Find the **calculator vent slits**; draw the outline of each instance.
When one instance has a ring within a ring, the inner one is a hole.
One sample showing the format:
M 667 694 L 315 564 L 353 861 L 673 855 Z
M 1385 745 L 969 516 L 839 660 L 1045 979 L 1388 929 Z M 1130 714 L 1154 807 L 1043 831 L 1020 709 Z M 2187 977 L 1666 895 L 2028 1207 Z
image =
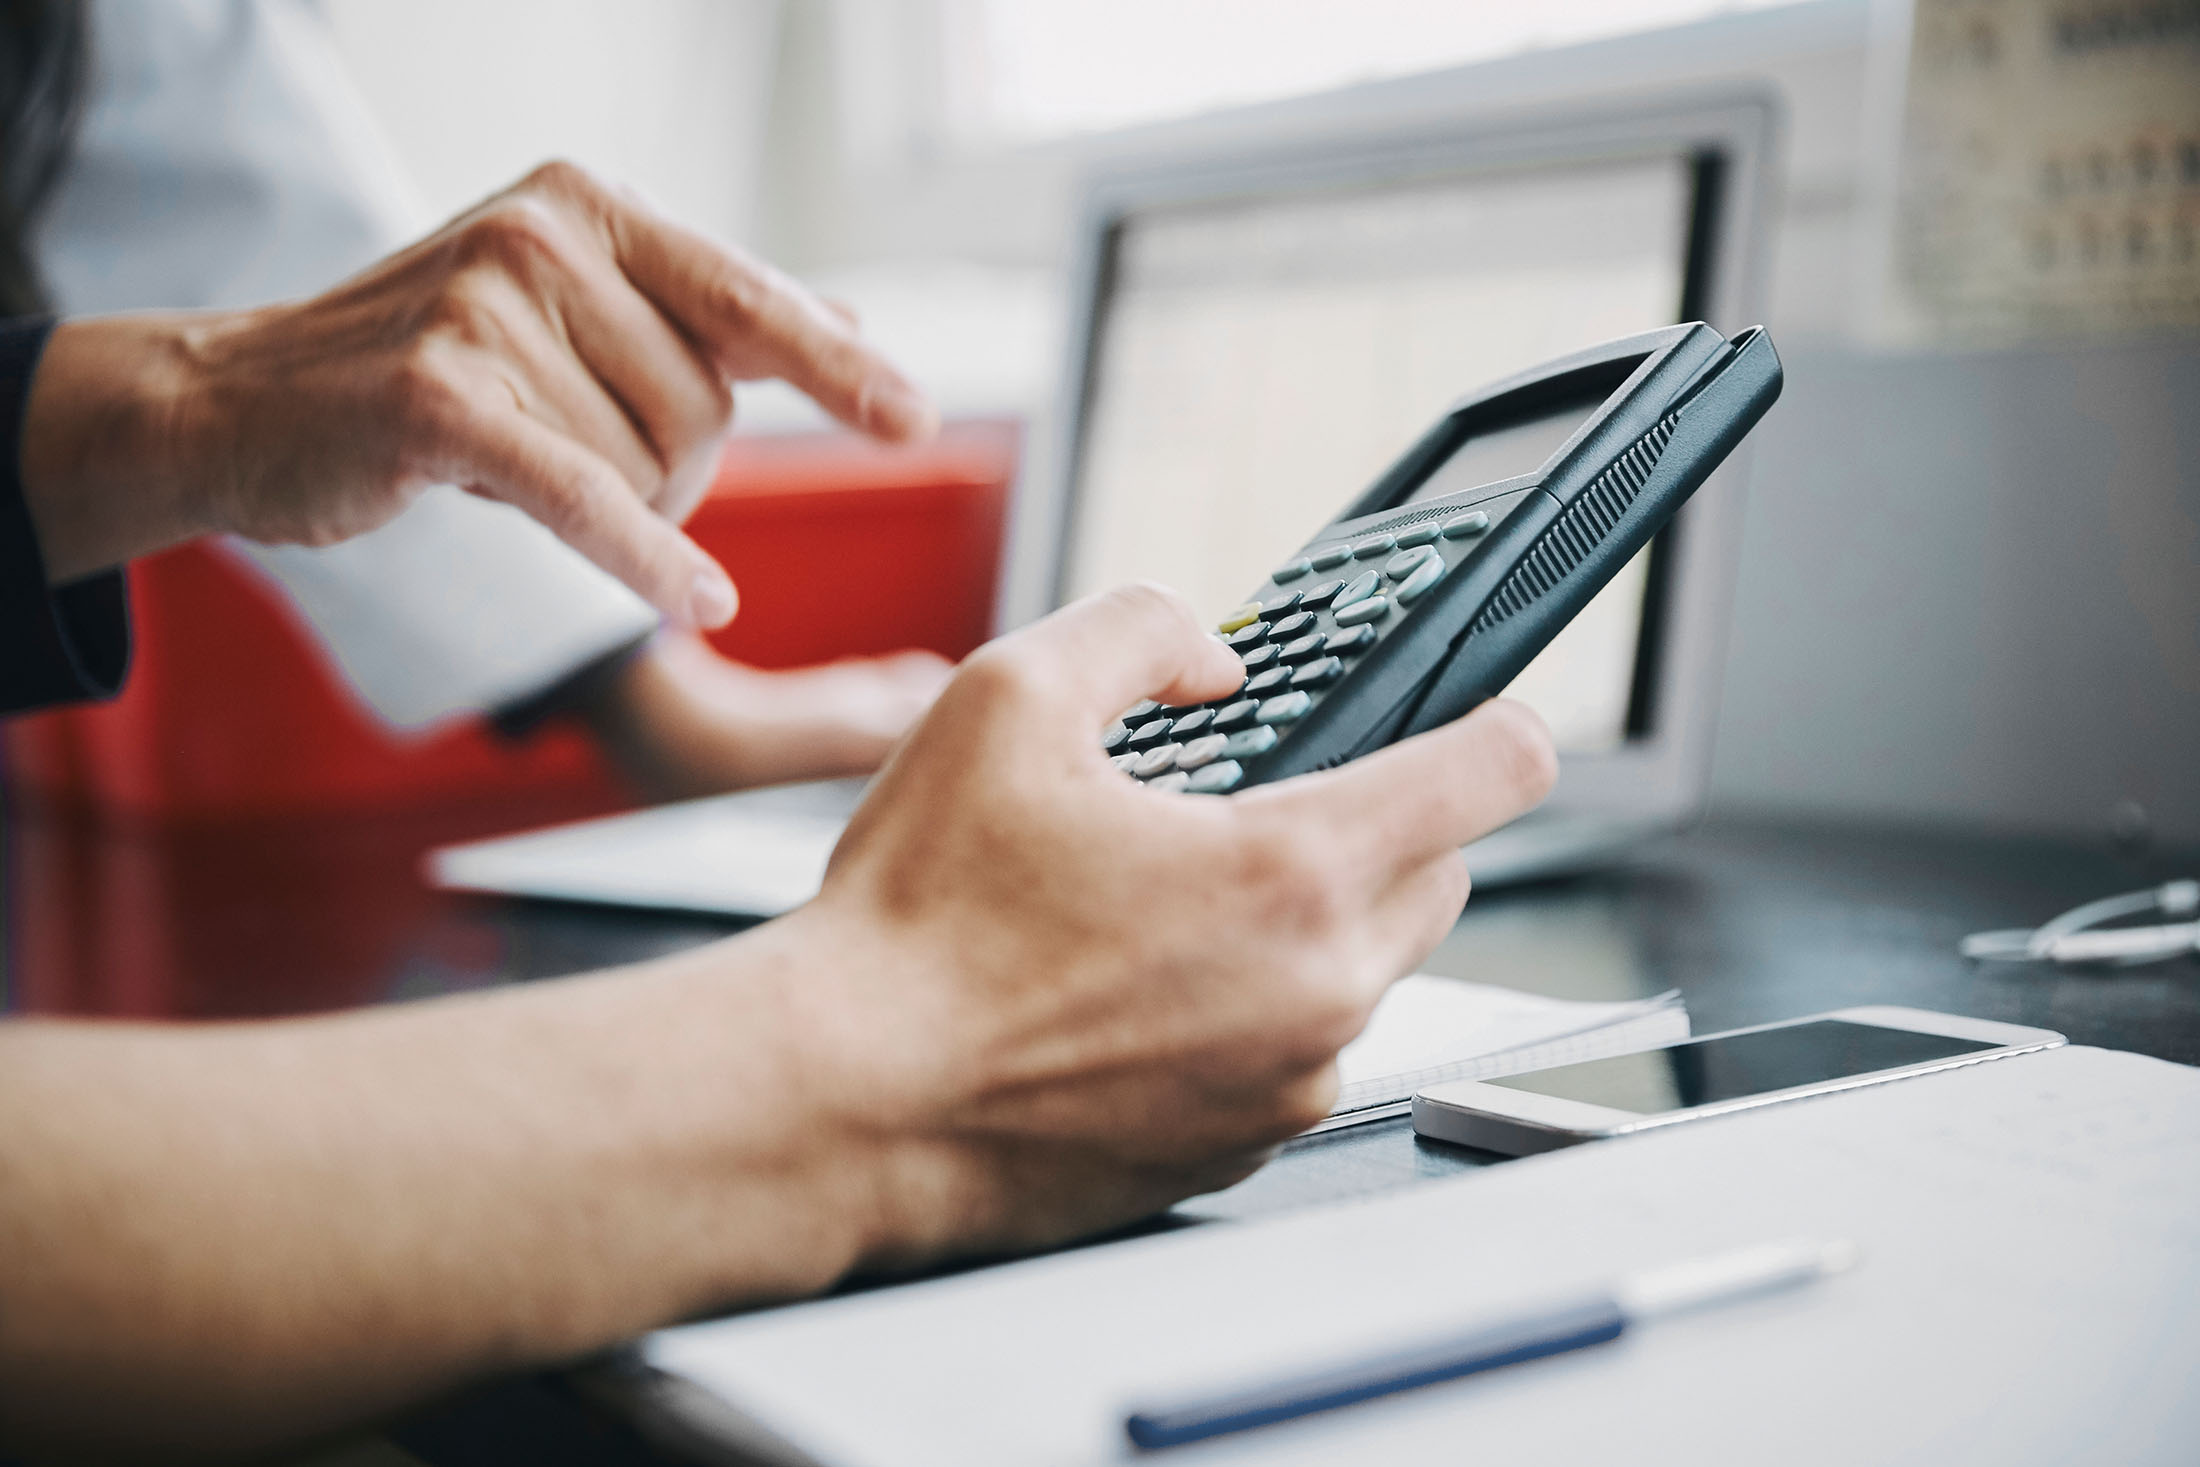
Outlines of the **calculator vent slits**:
M 1672 436 L 1678 414 L 1665 417 L 1633 445 L 1570 504 L 1496 590 L 1468 630 L 1470 635 L 1509 619 L 1554 589 L 1609 535 L 1645 485 Z
M 1373 534 L 1394 532 L 1416 524 L 1445 517 L 1459 511 L 1457 505 L 1418 510 L 1403 514 L 1365 526 L 1355 533 L 1362 534 Z

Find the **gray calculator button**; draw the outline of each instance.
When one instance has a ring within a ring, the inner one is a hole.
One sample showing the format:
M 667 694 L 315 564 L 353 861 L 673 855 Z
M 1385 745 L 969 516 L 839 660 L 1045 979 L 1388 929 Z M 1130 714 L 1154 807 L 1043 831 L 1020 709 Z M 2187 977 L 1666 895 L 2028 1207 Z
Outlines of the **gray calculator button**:
M 1394 556 L 1384 565 L 1384 574 L 1391 579 L 1403 579 L 1428 560 L 1437 557 L 1436 551 L 1426 545 L 1403 550 Z
M 1272 580 L 1280 585 L 1309 574 L 1313 568 L 1311 561 L 1304 557 L 1292 560 L 1277 568 L 1272 574 Z
M 1274 748 L 1278 741 L 1278 736 L 1272 727 L 1257 725 L 1229 735 L 1223 753 L 1224 758 L 1236 760 L 1257 756 Z
M 1212 726 L 1219 730 L 1239 728 L 1252 722 L 1258 709 L 1257 699 L 1248 698 L 1232 703 L 1217 711 Z
M 1290 592 L 1260 603 L 1261 619 L 1272 622 L 1296 609 L 1301 599 L 1301 594 L 1297 592 Z
M 1340 618 L 1343 609 L 1374 594 L 1382 582 L 1378 572 L 1370 570 L 1361 573 L 1350 581 L 1335 597 L 1333 606 Z
M 1296 670 L 1291 679 L 1292 687 L 1301 689 L 1324 686 L 1340 677 L 1344 670 L 1342 662 L 1334 657 L 1325 657 L 1320 660 L 1308 663 Z
M 1170 772 L 1152 779 L 1146 787 L 1153 790 L 1171 793 L 1187 790 L 1193 777 L 1181 772 Z
M 1241 660 L 1248 673 L 1257 672 L 1275 663 L 1278 657 L 1277 648 L 1272 644 L 1266 644 L 1254 648 L 1241 654 Z
M 1486 512 L 1476 510 L 1452 517 L 1442 524 L 1441 533 L 1444 538 L 1457 539 L 1473 537 L 1486 531 L 1491 523 Z
M 1395 588 L 1395 594 L 1400 604 L 1409 605 L 1416 601 L 1438 582 L 1445 573 L 1446 567 L 1441 558 L 1432 556 Z
M 1273 640 L 1285 642 L 1302 635 L 1315 625 L 1316 618 L 1311 612 L 1301 611 L 1285 617 L 1273 624 L 1269 632 Z
M 1305 609 L 1317 609 L 1330 603 L 1346 584 L 1341 580 L 1332 579 L 1317 584 L 1303 592 L 1299 606 Z
M 1174 743 L 1166 743 L 1148 750 L 1140 757 L 1132 773 L 1141 778 L 1149 778 L 1165 772 L 1174 767 L 1181 746 Z
M 1280 649 L 1281 660 L 1287 664 L 1302 662 L 1321 654 L 1325 639 L 1321 633 L 1315 632 L 1283 645 Z
M 1395 537 L 1397 545 L 1400 549 L 1428 544 L 1438 539 L 1440 532 L 1439 526 L 1433 521 L 1399 532 Z
M 1117 770 L 1127 774 L 1133 772 L 1143 755 L 1132 753 L 1126 753 L 1114 756 L 1111 762 Z
M 1122 750 L 1130 736 L 1131 729 L 1119 723 L 1103 733 L 1100 743 L 1103 751 L 1112 754 Z
M 1204 794 L 1226 794 L 1243 780 L 1243 768 L 1232 760 L 1208 765 L 1188 777 L 1186 787 L 1189 792 Z
M 1386 554 L 1396 547 L 1395 537 L 1386 534 L 1359 541 L 1353 547 L 1353 556 L 1358 559 L 1367 559 Z
M 1230 741 L 1230 735 L 1210 734 L 1187 743 L 1177 752 L 1176 767 L 1187 771 L 1196 770 L 1222 757 Z
M 1279 665 L 1263 672 L 1248 681 L 1244 690 L 1249 697 L 1257 698 L 1284 686 L 1289 679 L 1291 668 Z
M 1166 738 L 1171 721 L 1167 719 L 1155 719 L 1140 726 L 1130 734 L 1127 743 L 1131 749 L 1143 749 L 1161 742 Z
M 1256 621 L 1223 637 L 1225 644 L 1236 651 L 1242 652 L 1261 643 L 1269 638 L 1270 628 L 1268 622 Z
M 1324 650 L 1331 655 L 1357 653 L 1374 644 L 1378 635 L 1372 626 L 1359 625 L 1331 634 L 1325 641 Z
M 1310 709 L 1312 705 L 1310 696 L 1302 691 L 1292 691 L 1265 700 L 1256 716 L 1260 724 L 1278 724 L 1292 722 L 1304 716 Z
M 1213 721 L 1213 711 L 1203 707 L 1192 709 L 1173 721 L 1170 731 L 1170 738 L 1182 740 L 1204 734 Z
M 1328 545 L 1310 551 L 1308 557 L 1312 570 L 1331 570 L 1352 558 L 1351 546 L 1345 545 Z
M 1379 620 L 1388 613 L 1389 605 L 1387 599 L 1381 596 L 1372 596 L 1366 599 L 1358 601 L 1336 613 L 1336 619 L 1340 626 L 1354 626 Z
M 1161 706 L 1158 702 L 1147 698 L 1135 704 L 1123 713 L 1122 718 L 1125 723 L 1134 724 L 1148 717 Z

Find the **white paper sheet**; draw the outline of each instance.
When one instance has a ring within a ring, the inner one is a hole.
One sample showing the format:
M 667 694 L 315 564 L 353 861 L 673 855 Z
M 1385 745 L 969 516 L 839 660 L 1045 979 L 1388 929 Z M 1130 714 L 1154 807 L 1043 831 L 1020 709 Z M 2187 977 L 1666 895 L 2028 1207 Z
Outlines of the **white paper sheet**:
M 1636 1001 L 1606 1002 L 1569 1001 L 1436 975 L 1414 974 L 1398 981 L 1383 997 L 1364 1031 L 1339 1053 L 1340 1097 L 1328 1129 L 1357 1115 L 1397 1113 L 1419 1087 L 1450 1080 L 1483 1078 L 1593 1059 L 1688 1038 L 1689 1021 L 1676 990 Z
M 428 856 L 426 876 L 440 887 L 554 899 L 768 917 L 784 913 L 815 896 L 834 847 L 862 788 L 861 781 L 827 781 L 687 801 L 439 849 Z
M 644 1345 L 650 1361 L 713 1392 L 818 1459 L 847 1467 L 1027 1467 L 1126 1460 L 1125 1409 L 1441 1330 L 1646 1267 L 1796 1234 L 1851 1238 L 1865 1250 L 1858 1270 L 1816 1286 L 1650 1326 L 1620 1342 L 1174 1453 L 1170 1463 L 1771 1463 L 2190 1463 L 2200 1432 L 2200 1070 L 2074 1047 L 1509 1163 L 1451 1181 L 1255 1225 L 1217 1225 L 658 1334 Z

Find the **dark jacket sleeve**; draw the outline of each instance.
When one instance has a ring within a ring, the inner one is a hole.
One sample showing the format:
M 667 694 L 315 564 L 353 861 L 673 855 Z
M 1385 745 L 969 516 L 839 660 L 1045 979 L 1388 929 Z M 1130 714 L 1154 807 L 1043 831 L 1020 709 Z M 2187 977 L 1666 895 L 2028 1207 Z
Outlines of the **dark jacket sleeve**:
M 130 643 L 125 581 L 120 568 L 103 571 L 60 587 L 51 587 L 22 488 L 20 466 L 25 412 L 37 363 L 53 324 L 50 320 L 0 322 L 0 715 L 79 699 L 111 697 L 120 690 L 129 665 Z

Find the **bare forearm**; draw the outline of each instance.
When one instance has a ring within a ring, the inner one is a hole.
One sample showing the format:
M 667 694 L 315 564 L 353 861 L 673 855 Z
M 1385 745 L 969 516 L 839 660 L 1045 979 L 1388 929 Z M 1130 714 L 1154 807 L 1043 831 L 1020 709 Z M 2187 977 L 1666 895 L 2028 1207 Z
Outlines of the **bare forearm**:
M 629 662 L 579 712 L 620 771 L 650 798 L 682 798 L 775 783 L 871 773 L 936 696 L 951 668 L 929 652 L 904 652 L 788 671 L 765 672 L 724 660 L 697 638 L 666 636 Z
M 712 1303 L 810 1292 L 843 1273 L 867 1245 L 861 1157 L 821 1132 L 790 1037 L 784 956 L 768 931 L 714 953 L 715 973 L 692 959 L 545 987 L 344 1018 L 199 1031 L 24 1024 L 0 1035 L 0 1418 L 6 1437 L 71 1443 L 122 1433 L 124 1447 L 232 1449 L 292 1438 L 372 1414 L 481 1372 L 567 1358 Z
M 213 327 L 221 313 L 116 317 L 63 323 L 55 328 L 45 349 L 27 408 L 21 467 L 24 489 L 51 582 L 60 584 L 217 528 L 192 491 L 186 466 L 187 392 L 192 334 Z

